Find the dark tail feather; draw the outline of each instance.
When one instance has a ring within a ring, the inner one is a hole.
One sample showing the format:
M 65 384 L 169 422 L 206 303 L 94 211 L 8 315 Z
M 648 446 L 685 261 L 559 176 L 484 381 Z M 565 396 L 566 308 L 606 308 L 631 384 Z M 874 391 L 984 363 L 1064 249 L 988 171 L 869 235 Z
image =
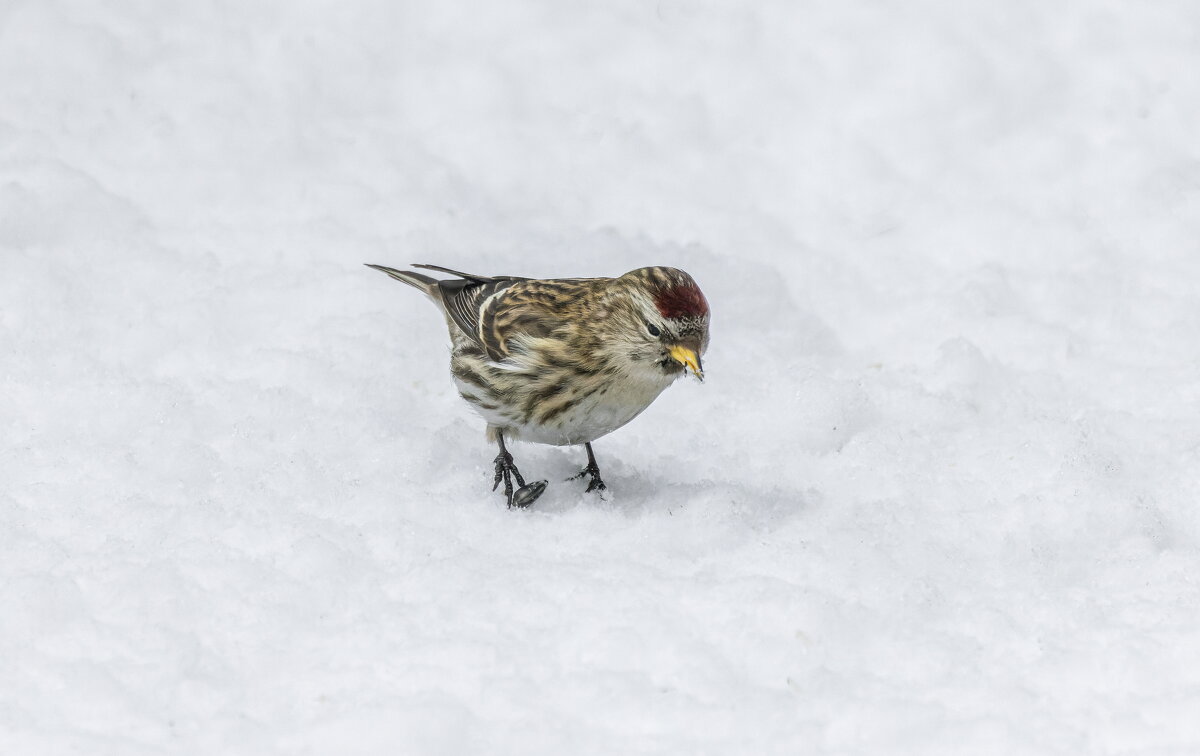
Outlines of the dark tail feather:
M 409 271 L 402 271 L 384 266 L 372 264 L 365 264 L 366 266 L 380 271 L 397 280 L 418 288 L 428 295 L 433 297 L 437 287 L 437 280 L 425 275 Z
M 465 273 L 439 266 L 427 264 L 412 264 L 414 267 L 441 272 L 457 276 L 470 281 L 482 283 L 487 283 L 497 280 L 496 278 Z

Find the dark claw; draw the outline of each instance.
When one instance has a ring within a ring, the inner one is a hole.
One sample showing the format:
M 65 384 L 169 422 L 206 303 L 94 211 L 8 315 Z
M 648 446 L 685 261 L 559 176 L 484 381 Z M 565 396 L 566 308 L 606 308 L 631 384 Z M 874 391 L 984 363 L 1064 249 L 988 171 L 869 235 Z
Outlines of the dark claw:
M 543 480 L 530 483 L 522 486 L 516 490 L 509 503 L 509 507 L 525 508 L 529 506 L 543 494 L 547 486 L 547 481 Z
M 590 465 L 577 474 L 567 479 L 570 480 L 577 480 L 590 475 L 590 481 L 585 492 L 599 491 L 603 491 L 608 488 L 601 478 L 598 468 Z
M 495 473 L 493 487 L 494 492 L 497 488 L 501 480 L 505 480 L 506 490 L 511 490 L 510 470 L 516 470 L 511 455 L 503 451 L 494 459 L 495 467 Z
M 603 492 L 607 487 L 601 479 L 600 473 L 593 450 L 590 443 L 586 443 L 585 446 L 588 457 L 588 464 L 581 472 L 568 479 L 573 480 L 581 478 L 586 475 L 590 476 L 590 481 L 588 486 L 586 492 L 598 491 Z
M 601 478 L 598 469 L 586 468 L 579 473 L 569 478 L 568 480 L 578 480 L 586 475 L 590 476 L 590 480 L 585 492 L 589 492 L 598 491 L 603 492 L 608 488 Z
M 495 459 L 495 475 L 493 485 L 493 492 L 497 489 L 502 480 L 504 484 L 504 493 L 508 508 L 526 508 L 542 495 L 547 485 L 546 481 L 537 481 L 527 485 L 515 464 L 512 457 L 505 448 L 502 435 L 498 433 L 497 438 L 500 452 Z M 517 487 L 514 492 L 513 477 L 516 481 Z

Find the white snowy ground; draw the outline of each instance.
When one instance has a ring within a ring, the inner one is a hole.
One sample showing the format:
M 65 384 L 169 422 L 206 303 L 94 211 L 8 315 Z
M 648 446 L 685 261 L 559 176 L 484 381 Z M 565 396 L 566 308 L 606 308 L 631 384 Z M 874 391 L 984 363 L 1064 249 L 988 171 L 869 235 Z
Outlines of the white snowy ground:
M 631 2 L 579 3 L 87 2 L 7 0 L 0 9 L 0 753 L 111 753 L 921 753 L 1197 753 L 1200 748 L 1200 7 L 1194 2 Z M 544 276 L 614 275 L 645 264 L 674 264 L 696 275 L 715 311 L 706 385 L 678 384 L 636 422 L 596 445 L 612 494 L 601 501 L 565 479 L 583 463 L 582 450 L 516 445 L 523 471 L 553 484 L 531 512 L 508 512 L 488 489 L 493 451 L 448 382 L 443 324 L 423 298 L 360 264 L 429 261 L 473 271 Z

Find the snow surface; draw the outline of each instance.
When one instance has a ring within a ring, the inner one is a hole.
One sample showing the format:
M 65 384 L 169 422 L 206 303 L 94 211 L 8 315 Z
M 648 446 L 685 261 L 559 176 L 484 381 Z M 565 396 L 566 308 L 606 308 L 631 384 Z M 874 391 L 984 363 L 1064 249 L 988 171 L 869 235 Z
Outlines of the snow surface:
M 711 753 L 1200 753 L 1200 6 L 1193 1 L 627 2 L 88 2 L 7 0 L 0 16 L 0 753 Z M 596 444 L 611 492 L 603 501 L 564 481 L 583 463 L 583 450 L 515 445 L 525 475 L 553 481 L 532 512 L 508 512 L 488 489 L 493 451 L 448 380 L 445 329 L 428 302 L 362 264 L 432 262 L 473 271 L 541 276 L 615 275 L 644 264 L 676 264 L 698 278 L 715 311 L 706 385 L 678 383 L 633 424 Z

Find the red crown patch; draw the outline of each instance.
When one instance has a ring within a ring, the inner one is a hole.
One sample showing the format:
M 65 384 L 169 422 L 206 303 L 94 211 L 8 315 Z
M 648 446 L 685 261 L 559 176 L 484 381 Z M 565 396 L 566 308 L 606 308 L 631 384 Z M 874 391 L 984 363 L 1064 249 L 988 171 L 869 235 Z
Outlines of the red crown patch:
M 659 291 L 655 297 L 655 304 L 662 316 L 668 319 L 673 319 L 685 317 L 700 317 L 709 313 L 709 306 L 702 292 L 693 284 L 680 284 Z

